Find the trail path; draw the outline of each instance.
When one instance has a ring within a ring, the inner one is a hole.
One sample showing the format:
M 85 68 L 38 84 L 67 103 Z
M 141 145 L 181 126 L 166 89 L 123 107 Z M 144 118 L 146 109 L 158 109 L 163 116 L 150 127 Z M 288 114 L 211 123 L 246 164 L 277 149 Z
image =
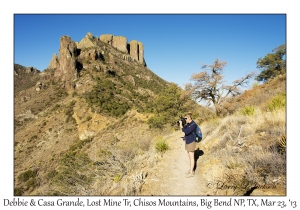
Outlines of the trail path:
M 189 162 L 188 158 L 187 153 L 184 147 L 185 142 L 180 138 L 184 135 L 182 131 L 178 131 L 166 137 L 165 138 L 170 148 L 170 149 L 165 152 L 162 157 L 154 167 L 149 171 L 148 176 L 144 185 L 142 189 L 142 195 L 164 195 L 183 195 L 188 196 L 203 195 L 207 195 L 207 190 L 203 183 L 201 176 L 200 169 L 201 156 L 204 155 L 200 147 L 197 151 L 198 145 L 196 147 L 195 157 L 196 159 L 196 165 L 195 176 L 190 178 L 186 178 L 186 173 L 189 169 Z

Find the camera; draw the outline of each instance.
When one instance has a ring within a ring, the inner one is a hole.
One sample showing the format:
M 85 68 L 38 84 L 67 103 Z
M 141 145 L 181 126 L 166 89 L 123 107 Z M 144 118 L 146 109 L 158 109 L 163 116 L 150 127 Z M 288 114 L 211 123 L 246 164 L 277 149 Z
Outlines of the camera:
M 179 121 L 177 121 L 178 127 L 180 124 L 180 120 L 182 122 L 182 126 L 184 126 L 186 123 L 186 119 L 182 117 L 181 116 Z

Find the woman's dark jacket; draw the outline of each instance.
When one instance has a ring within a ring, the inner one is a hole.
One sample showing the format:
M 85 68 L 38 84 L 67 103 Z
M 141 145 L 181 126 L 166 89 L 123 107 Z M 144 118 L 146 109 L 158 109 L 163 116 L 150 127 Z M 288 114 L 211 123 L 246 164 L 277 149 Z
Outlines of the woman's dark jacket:
M 186 144 L 189 144 L 195 141 L 196 137 L 195 133 L 194 135 L 194 131 L 196 128 L 196 123 L 193 121 L 191 121 L 191 122 L 185 125 L 182 129 L 182 130 L 185 134 L 185 138 Z

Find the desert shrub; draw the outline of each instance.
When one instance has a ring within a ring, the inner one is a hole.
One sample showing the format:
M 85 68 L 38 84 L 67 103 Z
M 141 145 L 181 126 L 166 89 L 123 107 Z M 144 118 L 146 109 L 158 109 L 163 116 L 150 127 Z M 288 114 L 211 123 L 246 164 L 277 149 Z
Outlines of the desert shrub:
M 268 148 L 270 152 L 274 152 L 278 153 L 282 155 L 285 155 L 286 153 L 286 136 L 284 135 L 282 135 L 279 140 L 275 142 L 276 143 L 272 145 Z
M 241 167 L 241 164 L 237 162 L 232 160 L 228 160 L 225 165 L 228 169 L 234 169 L 239 167 L 240 165 Z
M 69 150 L 72 151 L 80 150 L 85 145 L 88 143 L 90 143 L 92 140 L 92 138 L 88 138 L 84 140 L 82 140 L 78 139 L 74 141 L 72 145 L 70 146 Z
M 141 171 L 141 172 L 134 174 L 130 177 L 129 181 L 125 183 L 124 188 L 124 194 L 128 196 L 138 195 L 141 191 L 142 186 L 145 182 L 145 180 L 148 175 L 147 171 L 146 173 L 145 173 Z
M 120 87 L 119 87 L 112 81 L 108 79 L 103 79 L 103 80 L 97 77 L 96 79 L 95 79 L 97 83 L 96 84 L 93 88 L 93 90 L 85 94 L 85 98 L 90 107 L 97 107 L 107 114 L 117 117 L 122 116 L 131 108 L 127 100 L 117 96 L 121 92 Z
M 157 128 L 162 129 L 164 126 L 164 122 L 165 124 L 164 118 L 160 116 L 153 116 L 149 118 L 147 122 L 150 128 Z
M 156 141 L 155 142 L 155 147 L 156 151 L 162 153 L 169 149 L 169 146 L 167 142 L 161 137 L 157 137 Z
M 255 108 L 252 106 L 244 106 L 240 111 L 241 114 L 247 116 L 253 116 L 255 112 Z
M 281 154 L 285 154 L 286 152 L 286 136 L 284 135 L 282 135 L 279 141 L 279 153 Z
M 120 181 L 122 177 L 120 176 L 122 175 L 118 174 L 114 176 L 113 181 L 117 183 L 118 182 Z
M 58 105 L 57 103 L 52 109 L 52 111 L 58 110 L 60 107 L 59 103 Z
M 87 154 L 83 153 L 79 153 L 71 151 L 67 151 L 60 159 L 60 165 L 64 167 L 71 167 L 74 169 L 79 168 L 83 166 L 87 166 L 91 161 L 88 156 Z
M 267 105 L 266 108 L 269 111 L 274 111 L 278 109 L 285 108 L 286 106 L 286 95 L 285 93 L 281 93 L 271 99 Z
M 24 190 L 21 186 L 20 188 L 14 188 L 14 196 L 22 196 L 24 192 Z
M 28 170 L 24 172 L 19 175 L 18 178 L 20 181 L 25 182 L 29 180 L 31 178 L 35 178 L 37 175 L 37 170 Z
M 52 171 L 47 175 L 51 177 L 51 186 L 50 192 L 51 190 L 57 194 L 56 190 L 59 189 L 58 195 L 75 195 L 80 194 L 92 181 L 95 174 L 90 172 L 92 172 L 91 165 L 92 162 L 86 153 L 82 153 L 70 151 L 66 151 L 59 160 L 59 167 L 57 172 Z
M 58 173 L 56 170 L 53 170 L 49 171 L 46 175 L 46 179 L 49 180 L 55 177 Z
M 86 118 L 86 121 L 90 121 L 92 118 L 89 114 Z

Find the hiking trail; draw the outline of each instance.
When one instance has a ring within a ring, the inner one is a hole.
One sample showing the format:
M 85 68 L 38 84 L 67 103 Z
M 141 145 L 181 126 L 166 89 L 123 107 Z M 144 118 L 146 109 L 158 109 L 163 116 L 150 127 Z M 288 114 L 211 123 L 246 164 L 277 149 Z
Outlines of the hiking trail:
M 181 130 L 164 137 L 170 148 L 162 155 L 162 158 L 158 162 L 149 172 L 144 184 L 142 188 L 141 195 L 154 195 L 152 196 L 160 195 L 164 196 L 168 195 L 170 196 L 177 195 L 192 196 L 203 195 L 207 195 L 208 191 L 202 179 L 200 170 L 201 164 L 200 165 L 201 156 L 204 155 L 203 151 L 199 148 L 199 144 L 196 144 L 195 159 L 196 165 L 195 176 L 188 178 L 186 177 L 186 173 L 189 169 L 189 162 L 187 152 L 185 149 L 185 143 L 182 138 L 185 134 Z

